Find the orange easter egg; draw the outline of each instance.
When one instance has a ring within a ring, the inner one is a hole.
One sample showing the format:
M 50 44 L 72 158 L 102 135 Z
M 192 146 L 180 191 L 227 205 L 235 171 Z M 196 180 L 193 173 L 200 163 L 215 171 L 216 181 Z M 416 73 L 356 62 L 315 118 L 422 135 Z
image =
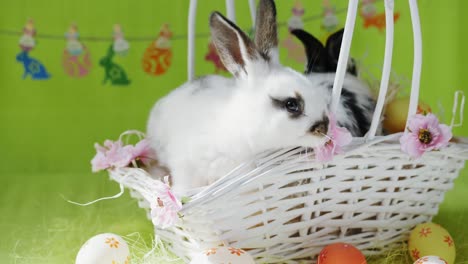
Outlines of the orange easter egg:
M 383 127 L 387 133 L 391 133 L 404 132 L 406 124 L 406 120 L 408 112 L 410 99 L 409 97 L 401 97 L 403 98 L 398 98 L 392 101 L 386 106 L 385 117 L 383 123 Z M 423 102 L 419 101 L 417 111 L 418 114 L 431 113 L 432 111 L 430 106 Z
M 320 253 L 319 252 L 318 260 L 317 264 L 344 264 L 342 263 L 351 264 L 367 264 L 366 260 L 362 252 L 355 247 L 349 244 L 343 243 L 335 243 L 324 247 Z

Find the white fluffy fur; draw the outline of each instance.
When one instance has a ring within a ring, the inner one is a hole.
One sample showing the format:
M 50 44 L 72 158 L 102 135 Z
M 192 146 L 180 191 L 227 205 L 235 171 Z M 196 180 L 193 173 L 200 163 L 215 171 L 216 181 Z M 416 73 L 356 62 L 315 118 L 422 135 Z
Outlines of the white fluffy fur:
M 223 176 L 242 162 L 267 149 L 298 146 L 315 146 L 324 142 L 324 138 L 312 135 L 309 130 L 314 123 L 322 119 L 328 108 L 327 91 L 319 89 L 311 89 L 311 82 L 301 74 L 287 68 L 277 66 L 260 70 L 263 74 L 254 74 L 242 79 L 230 79 L 218 76 L 207 76 L 183 85 L 158 102 L 151 111 L 147 132 L 153 147 L 157 153 L 160 164 L 166 166 L 170 169 L 176 191 L 206 185 Z M 270 97 L 277 98 L 294 97 L 296 92 L 302 95 L 305 101 L 305 116 L 293 120 L 286 111 L 274 107 Z M 258 67 L 266 67 L 266 64 L 257 64 Z
M 152 110 L 148 121 L 147 134 L 157 154 L 160 165 L 165 166 L 170 170 L 174 190 L 179 191 L 209 184 L 223 176 L 231 170 L 254 155 L 269 149 L 302 146 L 313 147 L 325 143 L 325 137 L 310 132 L 312 126 L 318 122 L 323 121 L 328 112 L 329 101 L 329 92 L 323 89 L 311 89 L 314 84 L 304 75 L 279 64 L 277 57 L 277 47 L 269 44 L 277 43 L 275 15 L 275 8 L 272 0 L 260 0 L 258 12 L 262 12 L 266 20 L 259 19 L 256 23 L 257 31 L 266 30 L 255 42 L 259 46 L 270 48 L 262 54 L 248 37 L 220 14 L 216 12 L 209 18 L 213 41 L 225 66 L 236 78 L 232 79 L 216 76 L 207 76 L 181 86 L 159 101 Z M 304 114 L 294 118 L 285 108 L 274 104 L 272 98 L 282 101 L 290 97 L 296 98 L 298 94 L 304 101 Z
M 265 150 L 284 147 L 305 146 L 312 147 L 323 143 L 324 138 L 318 138 L 309 132 L 310 127 L 326 113 L 332 96 L 329 86 L 333 84 L 335 73 L 314 73 L 306 77 L 290 69 L 277 65 L 273 67 L 265 63 L 252 63 L 248 69 L 248 74 L 241 78 L 233 79 L 217 76 L 206 76 L 183 85 L 159 101 L 152 110 L 148 124 L 148 135 L 162 165 L 170 168 L 173 179 L 174 188 L 178 191 L 207 185 L 218 179 L 240 164 L 254 155 Z M 373 107 L 372 95 L 367 85 L 352 75 L 347 75 L 345 79 L 346 90 L 356 95 L 357 105 L 362 108 L 366 117 L 370 120 L 372 116 L 371 108 Z M 294 97 L 296 92 L 302 95 L 305 101 L 305 116 L 292 120 L 286 112 L 274 107 L 270 97 L 277 98 Z M 352 131 L 353 127 L 357 130 L 357 125 L 352 113 L 341 102 L 336 115 L 338 122 Z

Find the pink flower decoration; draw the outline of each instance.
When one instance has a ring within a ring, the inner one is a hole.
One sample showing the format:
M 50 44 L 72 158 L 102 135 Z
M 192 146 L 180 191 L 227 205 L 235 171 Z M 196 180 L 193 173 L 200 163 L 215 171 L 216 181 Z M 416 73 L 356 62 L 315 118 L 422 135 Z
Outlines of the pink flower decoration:
M 144 139 L 140 141 L 139 141 L 132 150 L 132 160 L 138 159 L 145 165 L 149 165 L 150 162 L 155 159 L 155 154 L 154 150 L 150 147 L 150 142 L 148 139 Z
M 97 142 L 95 146 L 97 153 L 95 157 L 91 161 L 93 173 L 105 169 L 115 167 L 124 167 L 128 165 L 132 160 L 132 146 L 123 146 L 122 142 L 118 141 L 114 142 L 109 140 L 104 141 L 104 146 L 100 146 Z
M 166 183 L 159 182 L 156 193 L 157 199 L 151 203 L 151 213 L 152 221 L 154 225 L 164 229 L 165 228 L 173 226 L 177 222 L 179 218 L 179 212 L 182 208 L 182 203 L 176 198 L 171 189 L 167 183 L 167 177 L 166 179 Z
M 401 150 L 409 155 L 413 158 L 417 158 L 427 151 L 436 150 L 447 146 L 449 141 L 452 137 L 451 129 L 447 125 L 439 124 L 439 119 L 434 115 L 430 113 L 426 115 L 417 114 L 410 118 L 407 129 L 401 138 L 400 137 Z
M 95 172 L 106 169 L 110 166 L 106 158 L 105 153 L 98 150 L 99 145 L 96 142 L 95 147 L 97 150 L 97 152 L 93 159 L 91 161 L 92 167 L 92 171 Z
M 95 148 L 97 152 L 95 156 L 91 161 L 92 167 L 92 171 L 95 172 L 106 169 L 113 168 L 118 168 L 125 167 L 132 163 L 132 161 L 139 159 L 145 166 L 155 157 L 154 151 L 150 148 L 149 141 L 145 139 L 143 139 L 134 146 L 132 145 L 123 145 L 122 141 L 119 140 L 114 142 L 110 140 L 106 140 L 103 147 L 96 143 Z
M 329 140 L 322 146 L 314 148 L 315 156 L 317 161 L 322 162 L 327 162 L 333 159 L 333 155 L 343 153 L 342 148 L 347 145 L 352 141 L 352 136 L 350 132 L 346 128 L 338 126 L 334 115 L 330 114 L 329 117 L 329 123 L 327 136 L 329 137 Z

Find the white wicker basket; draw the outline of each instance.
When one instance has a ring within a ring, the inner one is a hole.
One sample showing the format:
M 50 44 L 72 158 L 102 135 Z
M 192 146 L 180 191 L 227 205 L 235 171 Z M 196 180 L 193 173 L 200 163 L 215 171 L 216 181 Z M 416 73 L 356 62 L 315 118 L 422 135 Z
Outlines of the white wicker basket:
M 313 153 L 308 153 L 302 148 L 283 150 L 261 155 L 254 161 L 244 164 L 219 181 L 195 194 L 182 210 L 183 218 L 176 226 L 166 229 L 156 228 L 156 235 L 168 243 L 170 249 L 185 260 L 189 260 L 192 255 L 206 248 L 224 244 L 246 249 L 261 263 L 300 263 L 301 259 L 310 261 L 324 246 L 337 241 L 351 243 L 368 255 L 377 254 L 405 240 L 412 227 L 421 222 L 429 221 L 437 212 L 445 192 L 453 187 L 453 183 L 468 156 L 468 143 L 452 143 L 442 151 L 430 152 L 417 161 L 411 161 L 401 149 L 393 134 L 363 145 L 357 139 L 344 155 L 336 156 L 332 163 L 325 165 L 314 162 Z M 132 189 L 132 196 L 139 200 L 139 206 L 149 211 L 149 202 L 158 199 L 151 186 L 156 182 L 142 169 L 126 168 L 110 171 L 111 178 Z M 251 170 L 253 164 L 257 169 Z
M 468 157 L 468 140 L 459 138 L 453 140 L 449 146 L 438 151 L 427 152 L 419 160 L 412 160 L 402 151 L 398 140 L 401 134 L 394 134 L 383 137 L 374 137 L 379 122 L 386 94 L 390 70 L 393 40 L 393 1 L 386 0 L 387 38 L 381 88 L 377 105 L 370 131 L 366 138 L 354 138 L 352 143 L 345 148 L 345 154 L 335 156 L 334 160 L 324 165 L 315 161 L 313 153 L 304 148 L 280 150 L 259 154 L 257 158 L 242 165 L 213 184 L 186 194 L 192 199 L 182 209 L 183 218 L 175 226 L 165 229 L 155 228 L 156 235 L 164 240 L 177 255 L 188 261 L 192 255 L 208 247 L 224 244 L 246 249 L 260 263 L 299 263 L 303 261 L 310 263 L 324 246 L 337 241 L 353 244 L 367 255 L 377 254 L 405 240 L 411 228 L 422 222 L 429 221 L 437 212 L 446 191 L 450 189 Z M 132 168 L 109 169 L 110 177 L 131 190 L 131 195 L 139 200 L 139 206 L 149 211 L 151 203 L 155 203 L 157 199 L 154 190 L 156 182 L 145 170 Z M 351 42 L 358 0 L 350 0 L 342 46 L 333 93 L 335 105 L 340 94 Z M 421 40 L 416 0 L 410 0 L 415 42 L 415 58 L 410 108 L 408 116 L 413 115 L 416 111 L 421 63 Z M 194 21 L 189 21 L 189 55 L 193 51 Z M 190 20 L 194 19 L 196 1 L 191 0 Z M 193 77 L 193 55 L 189 61 L 189 79 Z

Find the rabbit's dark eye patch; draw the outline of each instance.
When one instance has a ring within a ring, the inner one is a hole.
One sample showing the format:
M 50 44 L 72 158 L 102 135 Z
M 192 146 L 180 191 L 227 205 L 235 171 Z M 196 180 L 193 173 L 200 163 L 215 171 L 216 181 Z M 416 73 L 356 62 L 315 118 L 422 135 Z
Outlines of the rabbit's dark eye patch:
M 292 118 L 297 118 L 303 115 L 304 109 L 304 101 L 301 95 L 297 93 L 295 97 L 280 98 L 276 98 L 270 97 L 274 106 L 280 109 L 287 111 Z

